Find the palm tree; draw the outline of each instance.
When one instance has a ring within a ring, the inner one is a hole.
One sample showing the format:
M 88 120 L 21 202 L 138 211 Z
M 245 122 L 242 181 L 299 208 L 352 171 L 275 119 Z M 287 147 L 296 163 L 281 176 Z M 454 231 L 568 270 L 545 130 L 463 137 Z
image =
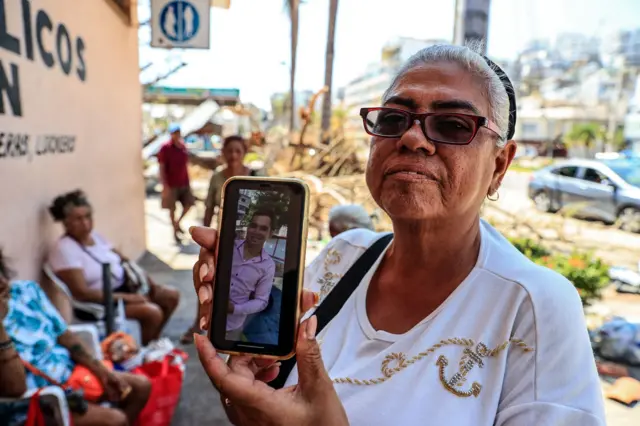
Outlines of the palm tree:
M 287 8 L 291 22 L 291 53 L 290 76 L 290 90 L 288 106 L 289 108 L 289 125 L 290 137 L 292 137 L 295 126 L 295 118 L 296 114 L 295 107 L 295 82 L 296 64 L 298 39 L 299 21 L 299 10 L 300 0 L 285 0 L 285 5 Z
M 569 132 L 564 136 L 564 141 L 567 146 L 574 148 L 581 148 L 585 154 L 591 153 L 596 147 L 596 143 L 603 139 L 603 129 L 600 124 L 588 122 L 590 123 L 580 123 L 574 124 Z
M 328 144 L 330 139 L 329 134 L 331 125 L 332 87 L 332 82 L 334 55 L 335 33 L 337 18 L 337 13 L 339 0 L 330 0 L 329 18 L 325 59 L 325 81 L 324 85 L 328 89 L 324 96 L 322 110 L 321 133 L 320 137 L 322 143 Z

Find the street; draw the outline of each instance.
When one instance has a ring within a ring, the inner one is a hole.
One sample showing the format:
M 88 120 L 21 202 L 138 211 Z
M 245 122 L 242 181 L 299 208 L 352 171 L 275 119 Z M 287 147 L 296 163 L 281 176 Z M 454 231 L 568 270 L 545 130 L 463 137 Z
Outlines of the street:
M 604 260 L 614 265 L 620 265 L 635 268 L 640 257 L 640 235 L 622 231 L 613 226 L 607 226 L 600 222 L 569 218 L 563 220 L 559 214 L 542 213 L 536 210 L 527 194 L 527 190 L 530 174 L 519 172 L 508 172 L 501 186 L 499 199 L 495 204 L 501 209 L 522 218 L 532 219 L 533 223 L 539 222 L 541 223 L 554 222 L 561 225 L 565 233 L 581 244 L 575 248 L 582 249 L 595 250 Z M 617 248 L 612 252 L 610 247 Z

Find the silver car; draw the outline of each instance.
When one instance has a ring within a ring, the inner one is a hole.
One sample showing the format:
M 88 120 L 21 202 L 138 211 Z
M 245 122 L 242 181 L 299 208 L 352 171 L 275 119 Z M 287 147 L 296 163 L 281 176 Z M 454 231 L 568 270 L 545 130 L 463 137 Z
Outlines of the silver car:
M 554 212 L 564 208 L 575 208 L 574 215 L 580 217 L 600 220 L 610 223 L 618 223 L 621 229 L 631 232 L 640 232 L 640 160 L 632 159 L 622 159 L 605 161 L 585 160 L 571 160 L 560 162 L 534 173 L 529 184 L 529 196 L 540 211 Z

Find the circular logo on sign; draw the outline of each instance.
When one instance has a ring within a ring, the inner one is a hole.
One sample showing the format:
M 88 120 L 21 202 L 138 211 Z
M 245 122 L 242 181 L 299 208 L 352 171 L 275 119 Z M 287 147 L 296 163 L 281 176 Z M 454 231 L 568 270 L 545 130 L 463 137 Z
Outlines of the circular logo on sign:
M 175 0 L 166 4 L 160 13 L 160 27 L 162 32 L 166 38 L 173 42 L 186 42 L 193 38 L 198 33 L 200 22 L 198 11 L 189 1 L 183 0 Z

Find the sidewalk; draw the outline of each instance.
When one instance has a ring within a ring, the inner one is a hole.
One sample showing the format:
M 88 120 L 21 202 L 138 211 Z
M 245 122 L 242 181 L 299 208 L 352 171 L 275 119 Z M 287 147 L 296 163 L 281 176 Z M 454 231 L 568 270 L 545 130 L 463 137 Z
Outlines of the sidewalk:
M 146 227 L 148 251 L 141 260 L 142 266 L 160 283 L 169 285 L 179 290 L 181 294 L 181 303 L 165 329 L 165 334 L 176 343 L 192 323 L 196 314 L 196 297 L 194 292 L 191 269 L 196 260 L 199 249 L 193 242 L 185 240 L 185 246 L 178 248 L 174 242 L 167 212 L 160 210 L 160 198 L 148 197 L 146 201 Z M 199 361 L 193 344 L 182 346 L 178 344 L 189 356 L 181 400 L 174 417 L 173 426 L 215 425 L 223 426 L 230 425 L 220 402 L 218 394 L 212 386 Z M 197 224 L 198 210 L 188 215 L 184 223 L 184 229 Z
M 146 201 L 147 252 L 141 260 L 142 266 L 160 283 L 170 285 L 179 290 L 181 294 L 181 302 L 176 312 L 165 330 L 165 334 L 174 341 L 178 340 L 182 334 L 192 324 L 196 311 L 196 297 L 194 292 L 191 269 L 196 260 L 199 249 L 192 241 L 185 240 L 185 246 L 179 248 L 173 241 L 172 233 L 167 212 L 160 210 L 160 199 L 149 196 Z M 192 343 L 183 347 L 190 357 L 187 363 L 187 371 L 181 400 L 174 419 L 173 426 L 188 426 L 204 424 L 224 426 L 229 425 L 220 402 L 218 394 L 213 388 L 201 366 Z M 640 405 L 632 409 L 611 401 L 606 401 L 607 426 L 640 426 Z M 196 209 L 185 219 L 183 226 L 185 230 L 190 226 L 199 224 L 203 211 Z M 603 383 L 604 389 L 609 385 Z

